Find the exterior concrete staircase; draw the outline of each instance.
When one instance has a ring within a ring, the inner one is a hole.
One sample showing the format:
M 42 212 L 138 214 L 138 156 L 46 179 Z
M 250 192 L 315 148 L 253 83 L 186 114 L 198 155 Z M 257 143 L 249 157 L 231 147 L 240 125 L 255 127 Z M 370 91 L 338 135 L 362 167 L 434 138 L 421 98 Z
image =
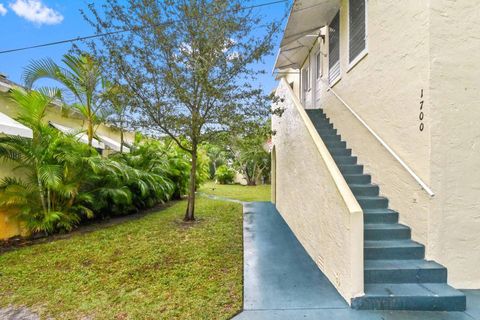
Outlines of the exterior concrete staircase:
M 379 186 L 371 183 L 371 175 L 363 173 L 363 166 L 357 163 L 357 157 L 353 156 L 351 151 L 321 109 L 306 111 L 327 147 L 364 212 L 364 269 L 365 295 L 352 301 L 352 308 L 359 309 L 454 311 L 463 311 L 466 307 L 466 298 L 463 293 L 447 285 L 447 269 L 434 261 L 428 261 L 424 259 L 425 249 L 423 245 L 411 240 L 411 231 L 409 227 L 398 223 L 398 213 L 388 208 L 388 199 L 379 195 Z

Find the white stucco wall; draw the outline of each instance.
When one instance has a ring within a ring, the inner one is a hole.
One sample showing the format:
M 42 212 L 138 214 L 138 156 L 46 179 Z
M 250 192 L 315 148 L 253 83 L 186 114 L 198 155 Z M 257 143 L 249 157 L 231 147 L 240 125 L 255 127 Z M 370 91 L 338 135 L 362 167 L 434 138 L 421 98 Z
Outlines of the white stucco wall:
M 351 69 L 348 63 L 348 0 L 341 0 L 340 43 L 341 80 L 333 86 L 334 90 L 395 152 L 435 193 L 433 199 L 398 162 L 327 88 L 328 70 L 328 58 L 323 59 L 324 77 L 319 99 L 313 107 L 323 108 L 348 145 L 364 166 L 366 173 L 371 173 L 373 182 L 380 185 L 381 193 L 390 199 L 390 207 L 400 212 L 400 222 L 412 227 L 412 237 L 426 246 L 426 257 L 439 262 L 448 268 L 448 283 L 459 288 L 480 288 L 480 240 L 480 89 L 480 60 L 477 53 L 480 46 L 480 6 L 474 1 L 420 1 L 408 0 L 404 2 L 368 0 L 367 38 L 368 54 Z M 328 53 L 328 33 L 325 43 L 319 42 L 322 52 Z M 294 164 L 289 162 L 287 168 L 277 166 L 277 177 L 281 170 L 290 170 Z M 313 48 L 309 62 L 317 50 Z M 280 185 L 277 189 L 277 199 L 281 191 Z M 424 117 L 420 121 L 420 111 Z
M 480 288 L 480 101 L 480 7 L 478 1 L 460 1 L 432 0 L 430 8 L 430 79 L 431 113 L 432 122 L 431 129 L 431 169 L 432 185 L 437 194 L 432 204 L 430 215 L 428 250 L 431 257 L 448 267 L 449 282 L 460 288 Z
M 348 46 L 348 1 L 344 0 L 341 4 L 340 13 L 340 46 L 341 80 L 334 85 L 333 89 L 413 170 L 425 183 L 430 184 L 430 145 L 429 80 L 428 3 L 421 1 L 409 1 L 401 4 L 390 1 L 367 1 L 367 8 L 367 55 L 353 67 L 349 67 Z M 327 92 L 328 85 L 324 82 L 318 107 L 323 108 L 343 137 L 365 167 L 365 173 L 372 173 L 372 181 L 380 186 L 382 195 L 389 197 L 391 208 L 400 212 L 400 222 L 412 227 L 412 238 L 426 245 L 427 239 L 430 198 L 410 175 L 365 128 L 331 92 Z M 420 123 L 419 116 L 421 99 L 423 100 L 424 126 L 423 132 L 419 130 Z M 328 34 L 322 51 L 328 52 Z M 328 70 L 328 59 L 324 59 L 324 70 Z M 324 72 L 324 81 L 328 79 L 328 72 Z
M 272 129 L 277 132 L 273 137 L 274 151 L 274 189 L 273 193 L 277 208 L 306 250 L 343 297 L 350 303 L 350 298 L 363 294 L 363 217 L 361 209 L 331 157 L 307 116 L 301 115 L 298 109 L 299 100 L 292 99 L 291 91 L 286 81 L 282 80 L 275 94 L 285 100 L 280 104 L 285 110 L 282 117 L 272 117 Z

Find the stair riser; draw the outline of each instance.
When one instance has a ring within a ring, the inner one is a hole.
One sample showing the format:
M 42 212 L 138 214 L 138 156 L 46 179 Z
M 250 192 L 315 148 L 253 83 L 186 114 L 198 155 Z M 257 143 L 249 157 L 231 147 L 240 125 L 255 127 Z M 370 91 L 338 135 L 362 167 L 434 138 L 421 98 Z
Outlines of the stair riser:
M 357 163 L 357 157 L 355 156 L 335 156 L 334 159 L 337 165 L 358 164 Z
M 364 213 L 364 223 L 397 223 L 398 221 L 398 213 L 395 213 L 391 212 L 393 213 L 377 214 L 370 214 Z
M 330 152 L 332 156 L 350 156 L 351 154 L 351 149 L 339 148 L 333 148 L 335 149 L 330 149 Z
M 352 176 L 345 175 L 345 180 L 350 184 L 370 184 L 371 182 L 371 177 L 370 175 Z
M 384 297 L 366 297 L 359 299 L 354 299 L 352 302 L 352 308 L 359 310 L 404 310 L 427 311 L 464 311 L 466 307 L 466 301 L 465 297 L 458 296 L 434 297 L 419 297 L 415 296 L 399 297 L 394 297 L 386 296 Z
M 379 194 L 379 187 L 377 186 L 354 186 L 350 186 L 350 187 L 352 191 L 355 196 L 378 196 Z
M 388 208 L 388 199 L 384 198 L 378 198 L 374 199 L 357 199 L 360 206 L 364 209 L 379 209 Z
M 339 168 L 342 174 L 362 174 L 363 172 L 363 165 L 340 165 Z
M 415 259 L 424 259 L 424 247 L 394 247 L 392 248 L 364 248 L 364 259 L 379 260 L 387 260 L 398 259 L 402 260 Z
M 365 229 L 364 232 L 364 240 L 395 240 L 410 239 L 411 235 L 411 230 L 409 229 Z
M 405 269 L 383 270 L 365 270 L 364 275 L 364 279 L 365 283 L 437 283 L 445 283 L 447 280 L 447 268 L 439 268 L 437 269 Z

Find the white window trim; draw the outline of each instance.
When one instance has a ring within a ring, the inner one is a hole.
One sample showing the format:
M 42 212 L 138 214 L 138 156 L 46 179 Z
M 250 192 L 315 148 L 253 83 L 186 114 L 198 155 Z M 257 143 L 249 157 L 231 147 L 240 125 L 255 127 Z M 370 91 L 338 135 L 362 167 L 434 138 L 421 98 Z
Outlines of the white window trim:
M 342 75 L 341 74 L 329 83 L 329 87 L 333 87 L 342 79 Z
M 351 70 L 364 58 L 368 55 L 368 4 L 368 0 L 364 0 L 365 2 L 365 49 L 361 51 L 353 61 L 349 63 L 346 71 L 347 73 Z M 348 32 L 347 41 L 347 58 L 349 62 L 350 60 L 350 14 L 349 1 L 347 1 L 348 11 L 347 17 L 348 21 L 347 25 L 348 27 L 347 34 Z
M 319 48 L 315 55 L 315 66 L 316 68 L 315 73 L 316 73 L 315 77 L 315 81 L 322 78 L 323 76 L 323 60 L 322 53 L 320 45 Z

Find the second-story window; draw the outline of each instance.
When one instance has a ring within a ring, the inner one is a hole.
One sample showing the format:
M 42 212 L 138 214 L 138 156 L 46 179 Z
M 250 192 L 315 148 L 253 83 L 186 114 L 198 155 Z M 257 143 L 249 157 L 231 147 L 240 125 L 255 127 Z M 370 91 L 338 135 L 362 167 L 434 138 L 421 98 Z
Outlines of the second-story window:
M 366 52 L 367 45 L 366 10 L 366 4 L 367 0 L 349 0 L 349 63 L 353 64 L 364 56 Z
M 338 11 L 335 16 L 332 20 L 329 26 L 329 75 L 328 73 L 329 79 L 329 83 L 332 84 L 340 77 L 340 16 Z

